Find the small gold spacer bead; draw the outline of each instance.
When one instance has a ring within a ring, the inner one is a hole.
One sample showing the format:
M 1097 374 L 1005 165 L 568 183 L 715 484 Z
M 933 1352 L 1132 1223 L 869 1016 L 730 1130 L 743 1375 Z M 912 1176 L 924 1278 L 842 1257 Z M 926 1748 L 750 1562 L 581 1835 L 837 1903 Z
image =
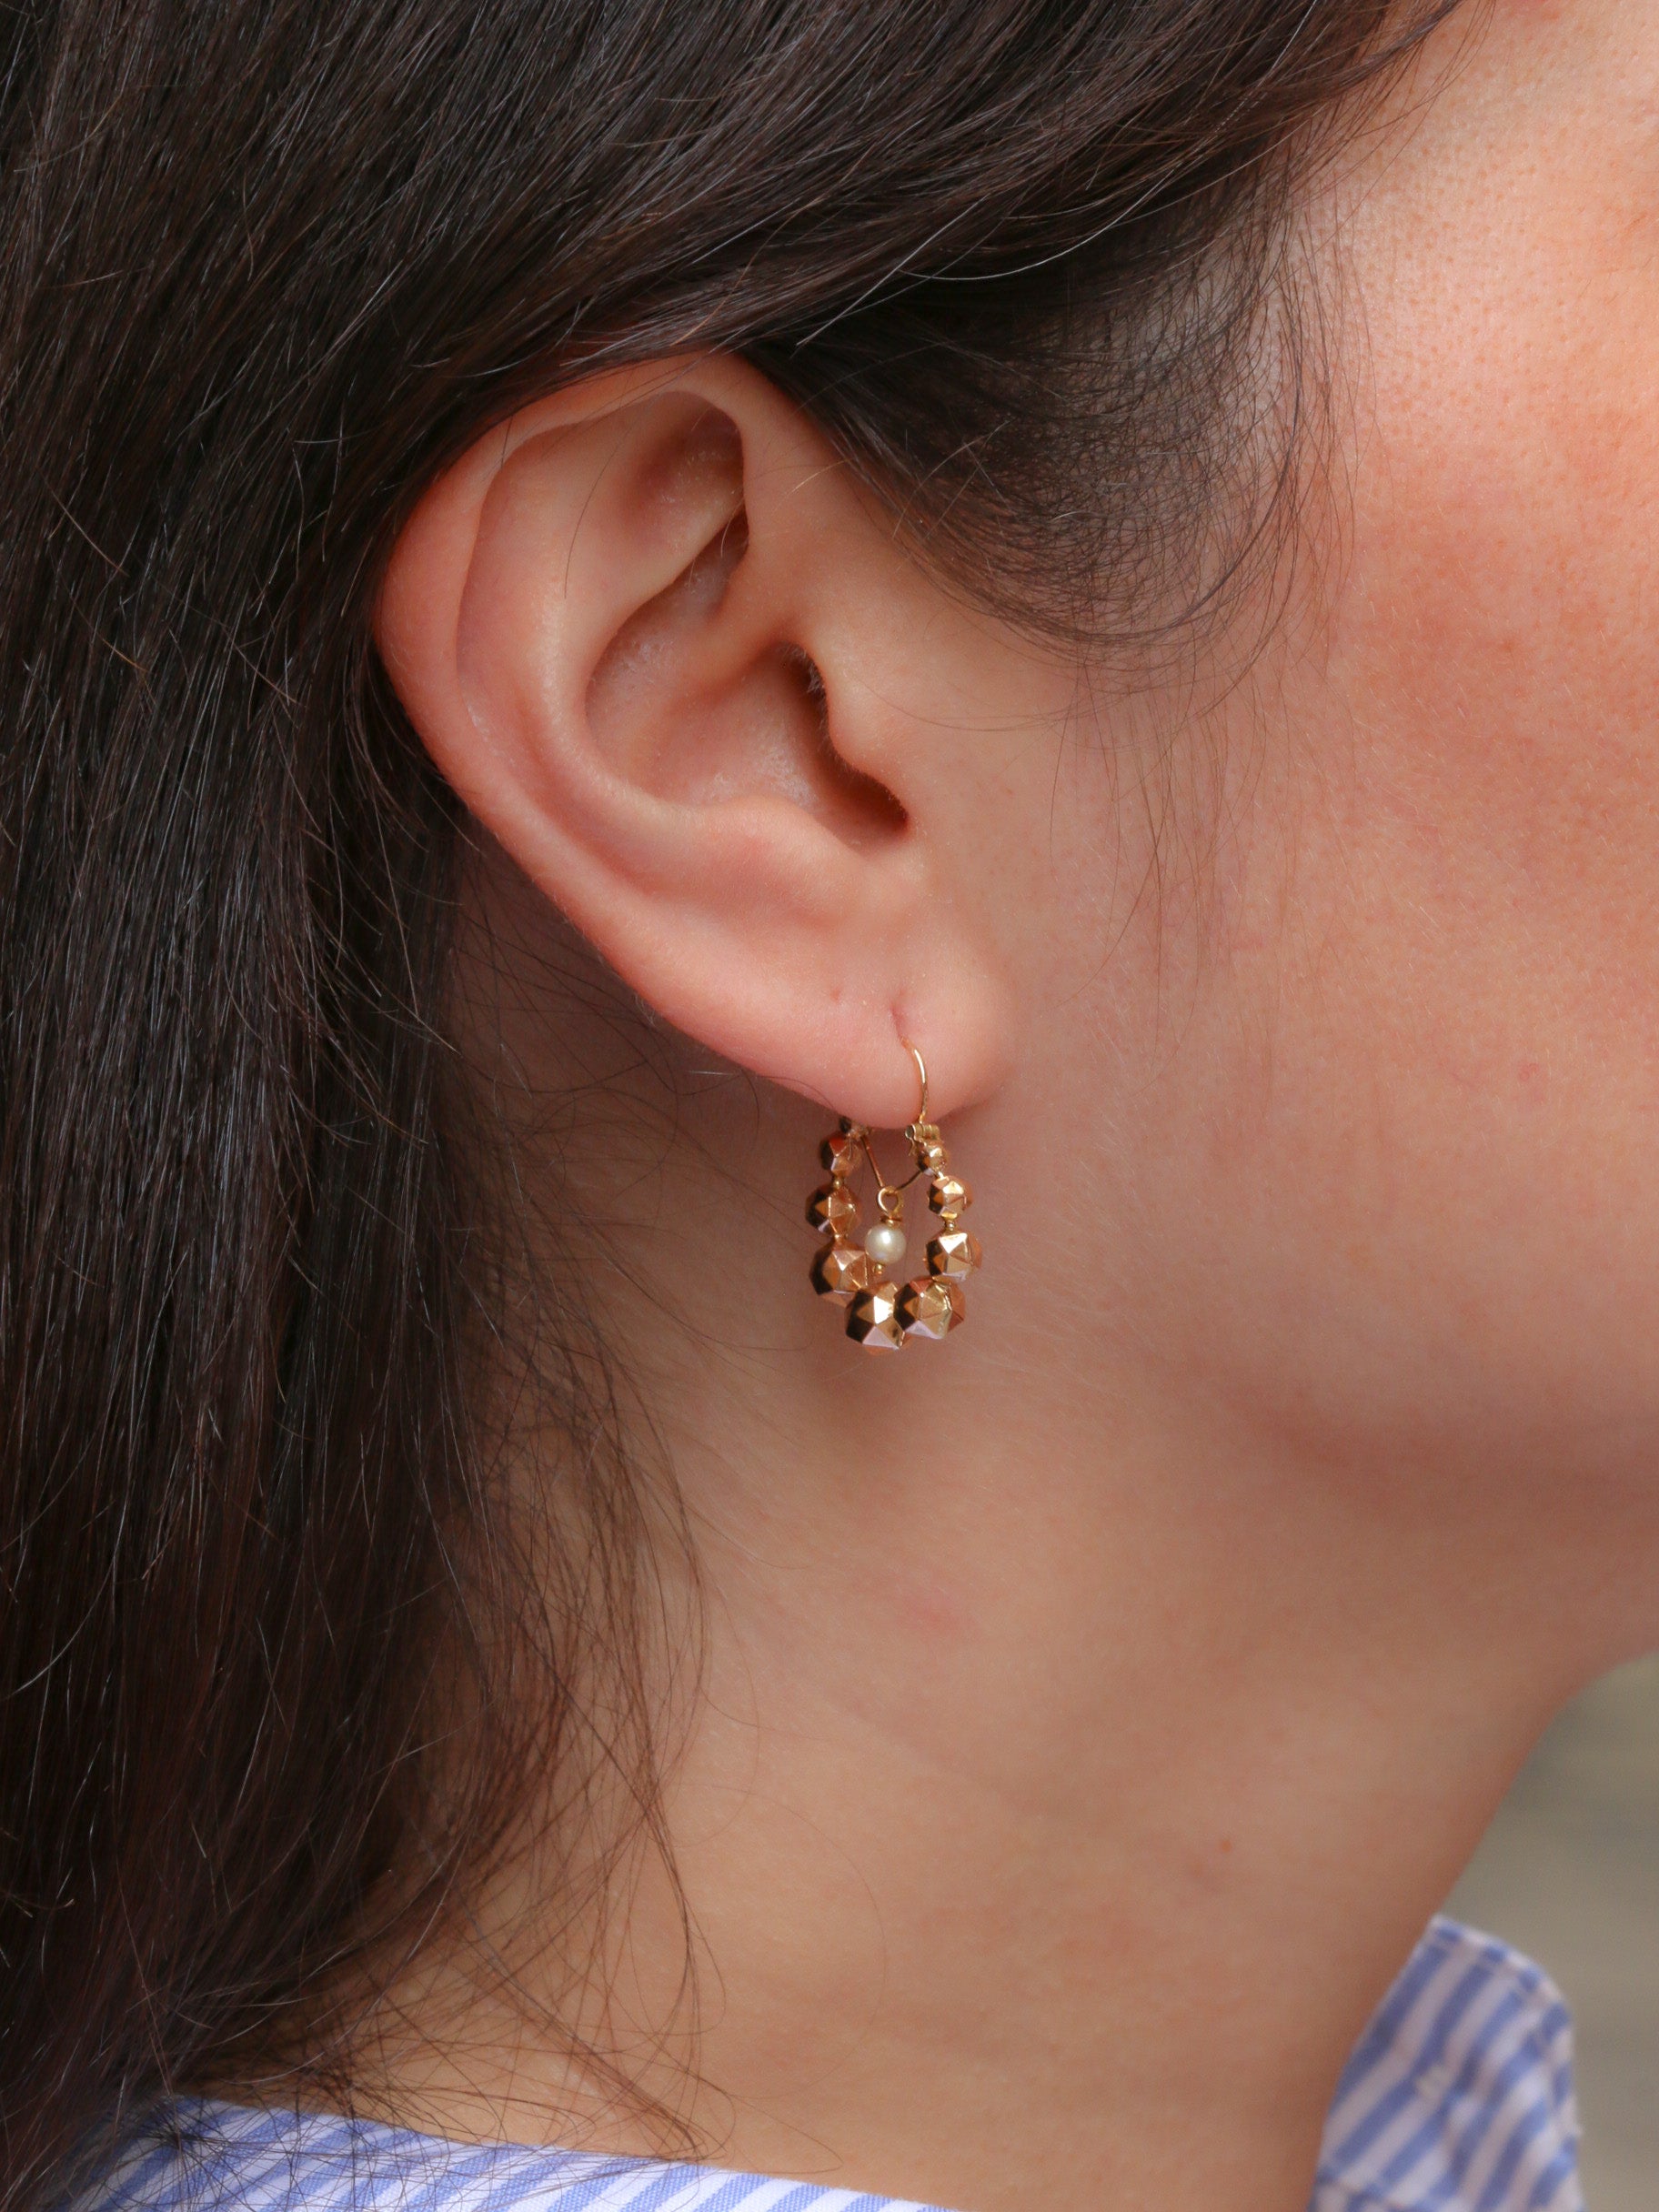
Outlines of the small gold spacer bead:
M 820 1144 L 820 1159 L 825 1169 L 836 1179 L 843 1179 L 853 1172 L 858 1163 L 858 1148 L 856 1140 L 845 1130 L 827 1136 Z
M 949 1172 L 940 1171 L 933 1174 L 929 1195 L 929 1205 L 933 1212 L 951 1221 L 971 1204 L 971 1192 L 969 1186 L 959 1178 Z

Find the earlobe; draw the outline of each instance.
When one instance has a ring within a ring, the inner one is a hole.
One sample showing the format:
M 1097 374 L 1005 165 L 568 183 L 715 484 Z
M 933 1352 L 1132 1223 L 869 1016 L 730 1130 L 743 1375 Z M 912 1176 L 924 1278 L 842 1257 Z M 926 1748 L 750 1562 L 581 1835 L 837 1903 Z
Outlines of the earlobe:
M 496 841 L 670 1022 L 746 1067 L 867 1121 L 902 1121 L 914 1084 L 903 1036 L 923 1041 L 945 1111 L 990 1088 L 1008 1051 L 1008 1009 L 992 958 L 939 883 L 947 824 L 929 799 L 951 734 L 909 704 L 916 670 L 894 666 L 893 592 L 921 588 L 883 524 L 797 410 L 741 364 L 714 360 L 596 380 L 544 402 L 483 440 L 427 493 L 394 552 L 377 615 L 380 649 L 407 712 L 439 768 Z

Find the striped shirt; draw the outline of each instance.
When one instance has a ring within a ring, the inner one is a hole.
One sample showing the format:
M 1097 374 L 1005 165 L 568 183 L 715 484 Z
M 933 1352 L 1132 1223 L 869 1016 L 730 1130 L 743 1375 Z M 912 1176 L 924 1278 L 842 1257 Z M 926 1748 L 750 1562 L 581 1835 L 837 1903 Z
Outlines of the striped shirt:
M 1502 1944 L 1443 1920 L 1434 1923 L 1352 2055 L 1330 2116 L 1310 2212 L 1582 2212 L 1569 2016 L 1543 1972 Z M 181 2099 L 111 2167 L 74 2212 L 940 2212 L 908 2200 L 690 2166 L 496 2145 L 463 2145 L 366 2121 Z

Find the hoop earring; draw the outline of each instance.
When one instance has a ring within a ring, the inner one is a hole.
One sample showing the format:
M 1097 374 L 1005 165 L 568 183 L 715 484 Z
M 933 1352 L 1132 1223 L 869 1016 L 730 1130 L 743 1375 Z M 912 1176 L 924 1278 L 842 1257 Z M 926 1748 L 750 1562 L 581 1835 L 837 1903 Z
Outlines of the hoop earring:
M 847 1309 L 846 1332 L 851 1341 L 870 1351 L 900 1351 L 909 1336 L 940 1341 L 964 1319 L 962 1285 L 982 1259 L 979 1241 L 959 1224 L 972 1198 L 969 1188 L 951 1170 L 939 1128 L 928 1116 L 928 1079 L 923 1056 L 913 1043 L 902 1041 L 916 1065 L 920 1092 L 917 1116 L 903 1132 L 917 1164 L 900 1184 L 890 1185 L 882 1176 L 868 1128 L 845 1117 L 819 1150 L 831 1181 L 813 1193 L 807 1209 L 808 1221 L 825 1239 L 811 1265 L 811 1280 L 819 1295 Z M 939 1224 L 926 1249 L 927 1272 L 896 1284 L 890 1274 L 906 1254 L 903 1191 L 923 1176 L 929 1180 L 928 1203 Z M 859 1238 L 860 1206 L 850 1181 L 863 1159 L 876 1180 L 879 1219 Z

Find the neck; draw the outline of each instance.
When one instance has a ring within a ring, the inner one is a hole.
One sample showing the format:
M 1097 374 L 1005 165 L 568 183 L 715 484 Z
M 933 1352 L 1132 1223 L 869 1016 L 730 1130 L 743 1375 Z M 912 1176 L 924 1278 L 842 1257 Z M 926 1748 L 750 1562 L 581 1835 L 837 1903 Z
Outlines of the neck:
M 1110 1460 L 1098 1453 L 1062 1501 L 1042 1441 L 1021 1448 L 964 1378 L 949 1417 L 864 1451 L 770 1430 L 695 1499 L 711 1629 L 706 1698 L 669 1804 L 678 1865 L 709 1972 L 698 2065 L 726 2161 L 983 2212 L 1041 2202 L 1072 2212 L 1107 2202 L 1303 2212 L 1327 2104 L 1362 2026 L 1445 1894 L 1565 1686 L 1507 1668 L 1478 1634 L 1447 1634 L 1445 1576 L 1376 1568 L 1376 1517 L 1305 1498 L 1301 1515 L 1262 1509 L 1286 1472 L 1209 1440 L 1183 1461 L 1119 1423 Z M 679 1963 L 665 1913 L 650 1972 L 664 1994 Z
M 607 1139 L 604 1210 L 630 1255 L 604 1319 L 672 1460 L 696 1553 L 703 1665 L 664 1785 L 665 1852 L 636 1853 L 620 1878 L 627 1909 L 590 1930 L 606 1994 L 583 2022 L 719 2163 L 980 2212 L 1141 2204 L 1167 2212 L 1305 2212 L 1323 2116 L 1347 2055 L 1553 1712 L 1622 1650 L 1583 1626 L 1609 1617 L 1594 1570 L 1561 1551 L 1541 1574 L 1535 1515 L 1403 1453 L 1356 1463 L 1205 1397 L 1093 1314 L 1070 1342 L 1036 1249 L 985 1223 L 988 1259 L 968 1329 L 886 1362 L 853 1352 L 801 1288 L 805 1238 L 795 1202 L 819 1117 L 746 1098 L 748 1154 L 730 1164 L 743 1120 L 729 1088 L 676 1115 L 676 1134 L 626 1166 Z M 498 1881 L 449 1967 L 468 2032 L 448 2050 L 388 2051 L 387 2099 L 441 2131 L 658 2149 L 660 2135 L 618 2113 L 537 2018 L 570 2017 L 570 1979 L 539 1968 L 537 1937 L 568 1905 L 528 1853 Z M 478 1951 L 514 1955 L 514 2000 L 479 1993 Z M 459 2016 L 427 1971 L 420 1995 L 447 2022 Z M 678 1319 L 666 1286 L 695 1282 Z

